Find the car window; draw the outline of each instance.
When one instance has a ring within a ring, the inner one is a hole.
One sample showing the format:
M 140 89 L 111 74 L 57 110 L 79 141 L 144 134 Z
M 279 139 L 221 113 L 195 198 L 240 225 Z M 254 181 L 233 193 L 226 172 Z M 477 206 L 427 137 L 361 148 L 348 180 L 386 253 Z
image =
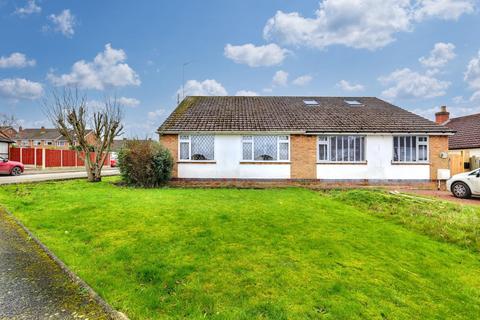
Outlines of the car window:
M 469 175 L 477 175 L 480 171 L 480 169 L 479 169 L 477 170 L 476 170 L 470 173 Z

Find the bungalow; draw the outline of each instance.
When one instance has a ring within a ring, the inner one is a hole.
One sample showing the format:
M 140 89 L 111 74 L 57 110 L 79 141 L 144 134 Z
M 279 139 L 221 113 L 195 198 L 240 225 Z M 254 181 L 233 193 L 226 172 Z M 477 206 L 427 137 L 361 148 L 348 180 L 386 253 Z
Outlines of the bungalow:
M 158 129 L 161 143 L 171 151 L 175 161 L 173 176 L 177 178 L 236 179 L 297 179 L 385 181 L 390 180 L 426 181 L 440 179 L 446 172 L 440 169 L 448 169 L 448 138 L 454 131 L 377 98 L 369 97 L 238 97 L 229 96 L 215 97 L 193 96 L 185 98 Z

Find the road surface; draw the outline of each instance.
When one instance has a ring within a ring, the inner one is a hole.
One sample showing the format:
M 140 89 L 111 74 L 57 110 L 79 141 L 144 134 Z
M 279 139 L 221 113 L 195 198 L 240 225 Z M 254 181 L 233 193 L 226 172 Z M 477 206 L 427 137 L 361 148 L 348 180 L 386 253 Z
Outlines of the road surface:
M 55 180 L 62 180 L 80 178 L 86 178 L 86 172 L 84 171 L 78 172 L 65 172 L 45 173 L 25 174 L 18 176 L 0 176 L 0 184 L 10 184 L 30 182 L 35 182 Z M 101 171 L 103 176 L 111 176 L 120 174 L 118 169 L 105 169 Z

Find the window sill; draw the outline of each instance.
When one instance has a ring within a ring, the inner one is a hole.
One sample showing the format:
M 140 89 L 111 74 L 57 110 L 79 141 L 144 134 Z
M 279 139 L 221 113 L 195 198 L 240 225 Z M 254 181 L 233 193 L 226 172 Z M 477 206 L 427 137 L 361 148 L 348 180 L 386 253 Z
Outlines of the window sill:
M 214 160 L 181 160 L 176 162 L 179 164 L 216 164 L 216 161 Z
M 430 165 L 430 162 L 426 161 L 428 162 L 398 162 L 392 161 L 391 164 L 394 165 Z
M 291 162 L 289 161 L 241 161 L 240 164 L 243 165 L 247 165 L 245 164 L 252 165 L 278 165 L 287 164 L 291 164 Z
M 341 162 L 327 161 L 323 162 L 321 161 L 317 161 L 317 164 L 322 165 L 367 165 L 368 163 L 368 161 L 354 162 Z

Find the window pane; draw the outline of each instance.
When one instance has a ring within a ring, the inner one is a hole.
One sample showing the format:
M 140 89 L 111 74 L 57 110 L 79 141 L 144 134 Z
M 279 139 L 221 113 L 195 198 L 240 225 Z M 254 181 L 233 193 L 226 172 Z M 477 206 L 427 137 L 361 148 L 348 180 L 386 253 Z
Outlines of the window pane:
M 189 160 L 189 143 L 187 142 L 181 142 L 180 145 L 180 160 Z
M 416 137 L 412 137 L 412 161 L 416 162 L 417 160 L 417 145 L 416 141 L 417 141 Z
M 243 160 L 252 160 L 252 143 L 250 142 L 244 142 L 243 145 Z
M 188 141 L 189 140 L 189 136 L 183 135 L 181 135 L 180 138 L 180 140 Z
M 421 161 L 427 161 L 427 145 L 419 145 L 419 155 L 418 160 Z
M 252 141 L 252 136 L 243 136 L 242 139 L 244 141 Z
M 278 138 L 279 140 L 288 141 L 288 136 L 279 136 Z
M 336 157 L 337 161 L 342 161 L 343 158 L 342 153 L 343 145 L 343 141 L 342 137 L 337 136 L 336 138 L 337 144 L 337 149 L 336 151 L 337 155 Z
M 267 161 L 273 161 L 277 160 L 277 136 L 254 136 L 254 160 Z
M 334 137 L 330 137 L 330 161 L 336 161 L 337 157 L 336 156 L 336 137 L 332 136 Z
M 320 144 L 319 147 L 319 161 L 324 161 L 328 160 L 327 157 L 327 147 L 329 147 L 325 144 Z
M 363 138 L 361 137 L 356 137 L 355 140 L 355 150 L 354 148 L 355 156 L 355 160 L 358 161 L 363 161 L 361 153 L 362 142 Z
M 394 152 L 393 156 L 393 160 L 395 161 L 399 161 L 399 137 L 394 137 L 393 144 L 394 142 L 393 152 Z
M 199 136 L 191 136 L 191 160 L 214 160 L 214 136 L 208 135 L 201 135 Z
M 354 136 L 350 136 L 349 138 L 348 136 L 349 147 L 349 151 L 348 161 L 355 161 L 355 155 L 354 157 L 355 148 L 354 150 L 355 142 L 355 138 Z
M 344 136 L 342 137 L 343 143 L 343 151 L 342 149 L 343 156 L 342 161 L 348 161 L 348 156 L 349 152 L 348 147 L 348 136 Z
M 279 144 L 279 160 L 288 160 L 289 158 L 289 147 L 288 143 L 284 142 L 280 143 Z
M 406 149 L 406 161 L 411 161 L 411 137 L 405 137 L 406 141 L 405 145 Z

